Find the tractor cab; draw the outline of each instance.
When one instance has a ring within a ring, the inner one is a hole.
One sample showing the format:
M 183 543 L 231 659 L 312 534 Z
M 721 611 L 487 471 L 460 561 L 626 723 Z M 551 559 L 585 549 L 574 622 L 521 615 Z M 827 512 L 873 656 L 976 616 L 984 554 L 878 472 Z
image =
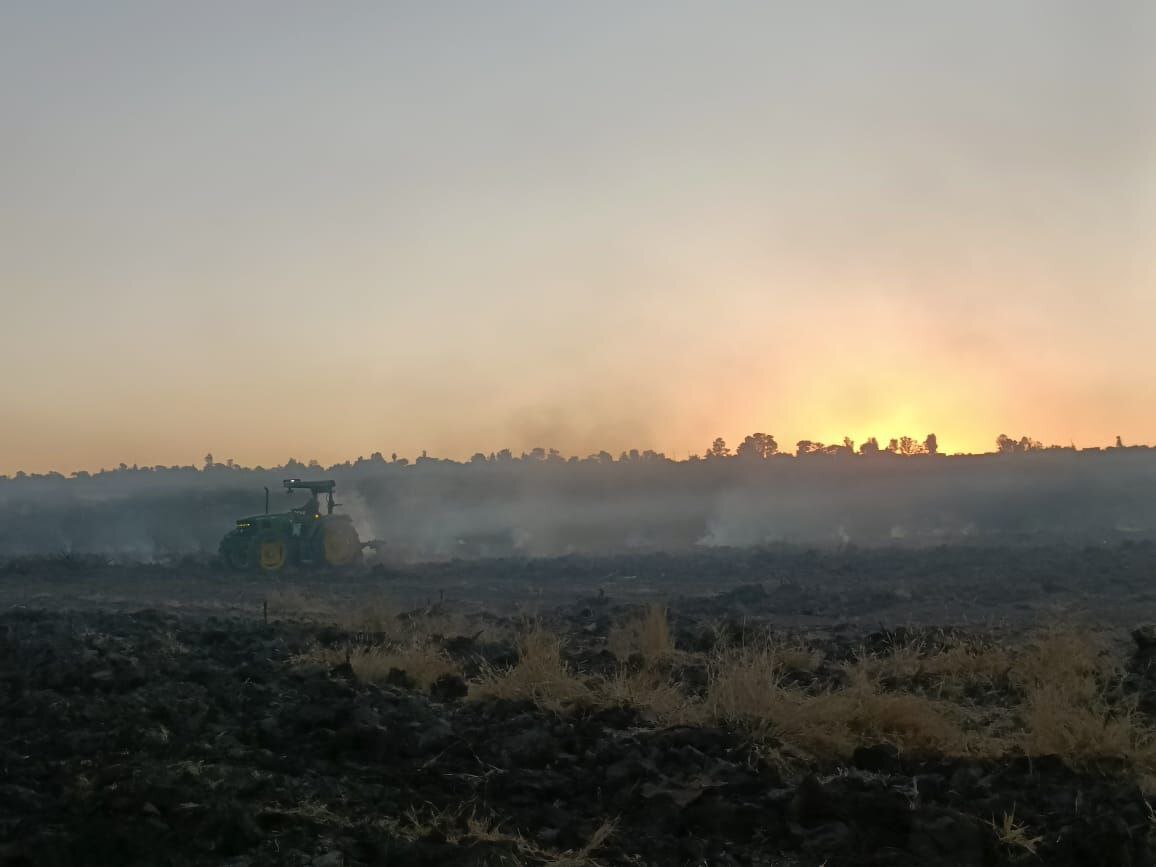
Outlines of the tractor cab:
M 300 517 L 303 521 L 320 519 L 321 515 L 320 494 L 326 494 L 326 515 L 333 515 L 335 504 L 333 497 L 335 482 L 331 480 L 323 481 L 304 481 L 297 479 L 286 479 L 282 484 L 290 494 L 295 490 L 307 490 L 311 493 L 306 503 L 290 510 L 294 514 Z

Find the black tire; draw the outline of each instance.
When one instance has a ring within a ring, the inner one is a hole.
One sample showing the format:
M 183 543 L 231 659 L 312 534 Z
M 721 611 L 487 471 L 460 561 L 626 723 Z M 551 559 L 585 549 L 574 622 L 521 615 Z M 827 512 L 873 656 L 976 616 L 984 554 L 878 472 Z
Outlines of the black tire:
M 289 540 L 279 534 L 267 533 L 259 537 L 254 545 L 255 563 L 260 570 L 267 573 L 275 573 L 283 571 L 290 559 L 291 554 Z

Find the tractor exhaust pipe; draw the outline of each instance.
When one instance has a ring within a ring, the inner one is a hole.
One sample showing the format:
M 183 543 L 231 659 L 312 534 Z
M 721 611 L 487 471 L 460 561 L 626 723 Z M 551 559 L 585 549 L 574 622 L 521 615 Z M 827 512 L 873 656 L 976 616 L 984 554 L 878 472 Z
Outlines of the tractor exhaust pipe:
M 266 485 L 264 488 L 265 494 L 265 514 L 268 515 L 269 513 L 269 489 Z

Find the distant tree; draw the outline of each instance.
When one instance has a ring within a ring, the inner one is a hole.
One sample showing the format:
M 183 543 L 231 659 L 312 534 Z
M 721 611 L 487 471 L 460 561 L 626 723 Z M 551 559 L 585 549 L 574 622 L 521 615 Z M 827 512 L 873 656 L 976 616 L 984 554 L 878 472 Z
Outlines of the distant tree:
M 507 448 L 503 448 L 496 453 L 496 461 L 503 462 L 511 461 L 513 457 L 511 450 Z
M 927 436 L 923 444 L 925 452 L 930 455 L 937 455 L 939 447 L 936 434 L 930 432 Z
M 204 469 L 211 469 L 214 465 L 214 458 L 213 453 L 209 452 L 204 456 L 203 463 Z
M 843 450 L 848 454 L 854 454 L 855 450 L 855 445 L 853 440 L 849 437 L 844 437 L 843 442 Z
M 559 463 L 564 462 L 561 453 L 556 448 L 549 448 L 546 459 L 548 462 Z
M 896 438 L 892 438 L 889 442 L 886 451 L 893 453 L 898 453 L 899 449 L 899 442 Z
M 614 462 L 612 454 L 605 450 L 601 450 L 594 457 L 597 462 L 603 464 L 610 464 Z
M 996 441 L 998 451 L 1005 454 L 1024 453 L 1043 449 L 1043 443 L 1028 436 L 1024 436 L 1018 441 L 1011 438 L 1004 434 L 1000 434 Z
M 546 450 L 542 447 L 534 447 L 529 453 L 523 452 L 521 456 L 521 460 L 538 462 L 545 461 L 546 457 Z
M 722 437 L 717 437 L 712 443 L 706 454 L 707 458 L 724 458 L 730 456 L 730 449 Z
M 860 454 L 866 456 L 877 455 L 880 451 L 880 447 L 877 438 L 873 436 L 867 439 L 860 447 Z
M 905 456 L 910 456 L 924 453 L 924 449 L 923 445 L 910 436 L 904 436 L 899 439 L 898 446 L 898 453 Z
M 826 447 L 823 443 L 809 440 L 801 440 L 797 442 L 796 451 L 796 455 L 800 456 L 816 454 L 822 452 Z
M 486 455 L 481 452 L 477 452 L 471 456 L 470 463 L 477 464 L 486 463 Z
M 1123 448 L 1125 447 L 1123 443 L 1120 435 L 1117 435 L 1115 445 L 1116 448 Z
M 767 459 L 778 452 L 778 445 L 773 435 L 757 432 L 747 436 L 736 450 L 736 456 L 744 458 Z

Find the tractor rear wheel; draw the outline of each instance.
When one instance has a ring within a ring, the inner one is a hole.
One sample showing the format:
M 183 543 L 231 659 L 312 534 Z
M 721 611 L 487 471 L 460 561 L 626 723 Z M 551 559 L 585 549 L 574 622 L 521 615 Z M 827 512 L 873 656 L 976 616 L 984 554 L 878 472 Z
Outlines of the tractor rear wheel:
M 324 526 L 322 544 L 325 562 L 330 566 L 341 567 L 352 564 L 361 553 L 361 544 L 356 531 L 348 521 L 330 521 Z
M 285 566 L 288 560 L 288 545 L 283 537 L 271 534 L 262 537 L 257 541 L 256 546 L 257 561 L 261 569 L 266 572 L 278 572 Z

